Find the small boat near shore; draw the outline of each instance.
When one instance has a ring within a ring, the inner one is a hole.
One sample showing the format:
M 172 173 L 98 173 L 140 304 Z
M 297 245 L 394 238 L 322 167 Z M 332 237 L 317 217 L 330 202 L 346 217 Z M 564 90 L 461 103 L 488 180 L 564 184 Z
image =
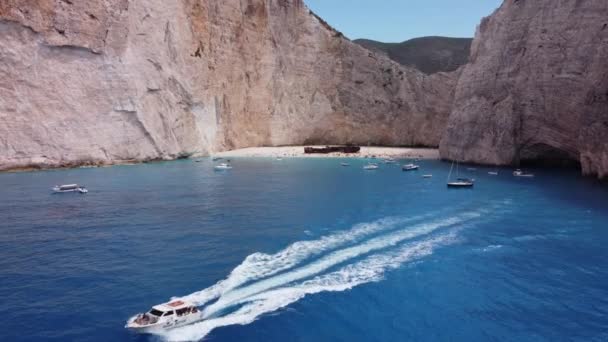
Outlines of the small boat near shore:
M 411 163 L 410 164 L 406 164 L 402 166 L 402 171 L 414 171 L 419 169 L 419 165 Z
M 384 161 L 384 163 L 388 164 L 392 164 L 396 163 L 396 160 L 394 158 L 390 157 L 388 159 L 387 157 Z
M 345 162 L 343 162 L 342 161 L 341 166 L 346 167 L 350 166 L 350 164 Z
M 221 157 L 216 157 L 212 158 L 212 161 L 218 161 L 224 159 Z
M 513 173 L 513 176 L 517 177 L 528 178 L 533 178 L 534 176 L 534 174 L 526 173 L 520 169 L 516 169 Z
M 86 189 L 86 187 L 78 185 L 79 184 L 68 184 L 66 185 L 55 185 L 52 189 L 54 193 L 64 193 L 75 192 L 83 194 L 88 193 L 88 189 Z
M 489 172 L 488 173 L 488 174 L 494 176 L 498 176 L 499 173 L 496 171 L 491 171 Z
M 232 166 L 230 164 L 226 163 L 221 163 L 215 166 L 214 167 L 215 170 L 219 171 L 232 169 Z
M 146 334 L 161 333 L 168 330 L 194 323 L 202 319 L 202 314 L 194 304 L 180 300 L 173 301 L 153 306 L 148 312 L 138 314 L 128 319 L 125 328 L 137 333 Z
M 474 185 L 475 180 L 474 179 L 464 178 L 460 178 L 458 177 L 459 171 L 458 163 L 456 163 L 456 173 L 457 177 L 455 181 L 451 181 L 451 176 L 454 164 L 453 161 L 452 163 L 449 174 L 448 173 L 447 187 L 450 188 L 472 188 Z
M 472 188 L 474 185 L 474 181 L 473 179 L 463 178 L 458 178 L 456 181 L 452 181 L 447 183 L 447 187 L 450 188 Z
M 379 166 L 377 164 L 373 163 L 368 163 L 367 165 L 363 166 L 363 169 L 366 170 L 375 170 L 379 168 Z
M 421 177 L 425 178 L 431 178 L 434 176 L 431 174 L 426 174 Z

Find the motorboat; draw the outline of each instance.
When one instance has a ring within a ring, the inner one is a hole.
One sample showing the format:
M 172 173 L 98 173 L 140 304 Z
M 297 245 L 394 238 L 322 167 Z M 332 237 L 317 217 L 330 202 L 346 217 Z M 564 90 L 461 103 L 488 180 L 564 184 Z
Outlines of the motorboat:
M 350 166 L 350 164 L 345 162 L 343 162 L 342 161 L 341 166 L 346 167 Z
M 384 163 L 388 164 L 392 164 L 396 163 L 396 160 L 394 158 L 390 157 L 386 159 L 385 158 Z
M 421 177 L 425 178 L 431 178 L 434 176 L 431 174 L 426 174 Z
M 181 300 L 175 300 L 170 302 L 153 306 L 148 312 L 138 314 L 128 319 L 125 328 L 137 333 L 146 334 L 157 334 L 175 328 L 194 323 L 202 319 L 202 314 L 194 304 Z
M 477 169 L 478 168 L 470 167 L 466 169 L 469 171 L 476 171 Z
M 276 159 L 277 161 L 281 161 L 284 159 L 280 157 L 277 157 Z
M 68 184 L 66 185 L 55 185 L 52 189 L 54 193 L 62 193 L 75 192 L 83 194 L 88 193 L 88 189 L 86 189 L 86 187 L 78 185 L 79 184 Z
M 419 165 L 414 164 L 410 163 L 402 166 L 402 171 L 412 171 L 417 170 L 419 169 Z
M 230 164 L 226 163 L 221 163 L 215 166 L 214 167 L 215 170 L 227 170 L 232 169 L 232 166 Z
M 212 161 L 218 161 L 224 159 L 221 157 L 216 157 L 212 158 Z
M 488 174 L 494 176 L 498 176 L 499 173 L 496 171 L 491 171 L 489 172 L 488 173 Z
M 518 169 L 513 172 L 513 174 L 514 176 L 519 177 L 531 178 L 534 177 L 534 174 L 525 173 L 525 172 L 520 169 Z
M 375 170 L 379 168 L 379 166 L 377 164 L 373 163 L 368 163 L 367 165 L 363 166 L 363 169 L 366 170 Z

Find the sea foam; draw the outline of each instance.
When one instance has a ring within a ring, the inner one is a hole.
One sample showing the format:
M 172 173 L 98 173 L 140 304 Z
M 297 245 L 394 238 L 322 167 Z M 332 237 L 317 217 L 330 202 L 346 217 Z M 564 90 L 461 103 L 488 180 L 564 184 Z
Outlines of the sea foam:
M 297 301 L 307 295 L 323 292 L 336 292 L 348 290 L 358 285 L 381 280 L 386 271 L 431 254 L 437 248 L 456 241 L 458 230 L 483 214 L 483 209 L 417 223 L 437 214 L 413 218 L 402 218 L 394 217 L 355 226 L 351 229 L 314 240 L 297 242 L 275 254 L 255 253 L 249 256 L 231 272 L 227 278 L 204 290 L 182 297 L 199 305 L 207 304 L 203 309 L 204 321 L 165 332 L 162 337 L 169 341 L 194 341 L 202 339 L 214 329 L 223 326 L 249 324 L 262 315 L 275 311 Z

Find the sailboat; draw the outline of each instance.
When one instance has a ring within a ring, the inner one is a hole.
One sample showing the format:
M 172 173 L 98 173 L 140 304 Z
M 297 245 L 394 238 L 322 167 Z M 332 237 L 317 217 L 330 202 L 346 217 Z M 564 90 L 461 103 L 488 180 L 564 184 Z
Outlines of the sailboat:
M 451 181 L 451 176 L 454 164 L 454 162 L 452 162 L 452 163 L 448 177 L 447 183 L 447 187 L 450 188 L 472 188 L 474 185 L 474 181 L 473 179 L 463 178 L 458 178 L 458 161 L 457 163 L 457 167 L 456 174 L 457 172 L 457 177 L 456 181 Z

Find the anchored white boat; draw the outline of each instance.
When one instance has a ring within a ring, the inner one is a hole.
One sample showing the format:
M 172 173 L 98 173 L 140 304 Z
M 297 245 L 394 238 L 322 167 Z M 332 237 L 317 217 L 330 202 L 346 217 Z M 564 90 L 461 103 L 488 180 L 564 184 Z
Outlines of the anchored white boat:
M 51 189 L 56 193 L 60 193 L 75 192 L 82 193 L 80 194 L 88 193 L 88 191 L 85 186 L 81 186 L 77 184 L 68 184 L 66 185 L 56 185 Z
M 533 178 L 534 176 L 534 174 L 525 173 L 525 172 L 519 169 L 518 169 L 513 172 L 514 177 L 515 176 L 518 177 Z
M 342 161 L 341 166 L 346 167 L 350 166 L 350 164 L 348 163 L 343 162 Z
M 138 314 L 130 318 L 125 325 L 126 328 L 137 333 L 147 334 L 160 333 L 164 331 L 194 323 L 202 319 L 202 314 L 195 305 L 181 300 L 173 301 L 153 306 L 151 310 L 145 313 Z
M 419 169 L 419 165 L 414 164 L 410 163 L 402 166 L 402 171 L 412 171 L 417 170 Z
M 367 165 L 363 166 L 363 169 L 366 170 L 375 170 L 379 168 L 379 166 L 377 164 L 373 163 L 368 163 Z
M 232 169 L 232 166 L 230 164 L 226 163 L 221 163 L 215 166 L 214 167 L 215 170 L 227 170 Z
M 431 174 L 426 174 L 421 177 L 425 178 L 431 178 L 434 176 Z
M 464 178 L 458 178 L 459 170 L 458 166 L 458 162 L 456 163 L 457 167 L 456 169 L 457 177 L 456 181 L 451 181 L 451 176 L 454 164 L 454 162 L 453 161 L 448 175 L 447 186 L 449 188 L 472 188 L 474 185 L 475 180 L 474 179 Z
M 489 172 L 488 173 L 488 174 L 494 176 L 498 176 L 499 173 L 496 171 L 491 171 Z
M 384 161 L 384 163 L 389 164 L 397 163 L 396 162 L 396 160 L 394 158 L 390 157 L 388 159 L 387 157 Z
M 472 179 L 463 178 L 458 178 L 456 181 L 452 181 L 447 183 L 447 187 L 450 188 L 470 188 L 474 186 L 474 180 Z

